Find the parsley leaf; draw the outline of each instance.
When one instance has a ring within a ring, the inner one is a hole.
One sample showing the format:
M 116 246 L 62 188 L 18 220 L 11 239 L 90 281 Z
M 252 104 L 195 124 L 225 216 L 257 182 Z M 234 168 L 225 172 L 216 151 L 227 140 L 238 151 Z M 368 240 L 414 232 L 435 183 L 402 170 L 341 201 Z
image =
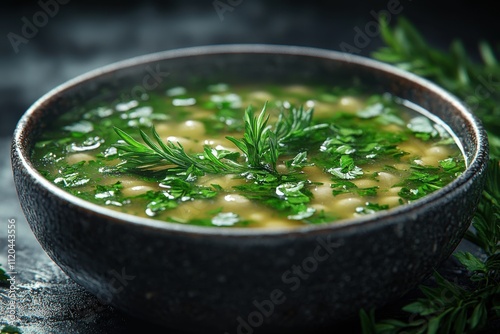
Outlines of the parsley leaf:
M 78 187 L 86 184 L 91 180 L 81 171 L 81 167 L 87 162 L 82 161 L 72 165 L 67 165 L 63 167 L 59 170 L 59 175 L 54 180 L 54 184 L 60 184 L 67 188 Z
M 464 169 L 464 162 L 465 161 L 451 158 L 442 160 L 439 167 L 428 166 L 424 166 L 414 163 L 411 164 L 410 169 L 410 174 L 408 177 L 404 178 L 402 182 L 396 185 L 402 187 L 401 191 L 397 194 L 401 197 L 408 200 L 416 200 L 441 188 L 456 178 L 457 174 Z
M 214 188 L 197 185 L 192 182 L 189 182 L 177 177 L 166 177 L 161 183 L 162 188 L 165 188 L 165 190 L 155 192 L 151 191 L 136 197 L 146 199 L 148 202 L 146 206 L 146 214 L 150 216 L 155 216 L 163 211 L 178 207 L 180 203 L 196 199 L 207 199 L 215 197 L 219 192 Z
M 359 188 L 353 183 L 349 181 L 345 180 L 336 180 L 335 183 L 331 183 L 332 193 L 335 196 L 342 194 L 357 194 L 362 197 L 369 196 L 376 196 L 377 194 L 378 186 L 363 188 Z
M 368 214 L 372 214 L 378 211 L 386 210 L 389 209 L 389 205 L 381 205 L 377 203 L 367 202 L 366 201 L 365 206 L 359 207 L 356 208 L 356 213 L 365 215 Z

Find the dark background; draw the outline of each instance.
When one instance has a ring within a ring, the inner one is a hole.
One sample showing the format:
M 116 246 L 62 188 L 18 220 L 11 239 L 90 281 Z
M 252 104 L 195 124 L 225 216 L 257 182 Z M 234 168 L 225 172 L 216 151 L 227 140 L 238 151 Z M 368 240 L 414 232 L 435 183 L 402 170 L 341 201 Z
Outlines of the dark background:
M 6 244 L 6 227 L 2 224 L 14 217 L 18 223 L 18 266 L 22 272 L 20 286 L 23 299 L 19 313 L 21 327 L 25 333 L 116 333 L 161 331 L 100 303 L 64 275 L 41 250 L 28 227 L 21 211 L 11 176 L 9 153 L 10 139 L 16 123 L 26 109 L 41 96 L 59 84 L 88 71 L 109 63 L 148 53 L 184 47 L 213 44 L 242 43 L 263 43 L 311 46 L 340 51 L 341 42 L 353 45 L 357 28 L 364 30 L 366 24 L 374 19 L 371 12 L 386 9 L 390 0 L 361 2 L 347 1 L 270 1 L 244 0 L 231 11 L 226 11 L 221 21 L 211 1 L 125 1 L 115 2 L 70 0 L 67 4 L 59 5 L 58 13 L 15 51 L 9 40 L 9 33 L 22 36 L 23 16 L 32 23 L 34 15 L 42 9 L 38 1 L 3 1 L 0 7 L 0 262 L 5 264 Z M 454 38 L 461 38 L 470 52 L 477 56 L 476 47 L 479 40 L 487 40 L 498 47 L 500 40 L 500 25 L 491 1 L 436 1 L 400 0 L 401 13 L 390 18 L 393 23 L 400 15 L 410 19 L 434 46 L 446 49 Z M 451 258 L 440 269 L 461 279 L 463 272 L 457 270 L 456 263 Z M 367 56 L 382 43 L 376 36 L 359 53 Z M 3 303 L 0 307 L 0 324 L 5 321 Z M 5 290 L 0 289 L 0 302 L 5 303 Z M 331 333 L 346 332 L 336 327 Z M 397 303 L 389 306 L 389 311 L 398 307 Z M 45 3 L 55 0 L 41 0 Z M 356 321 L 345 326 L 355 325 Z
M 244 0 L 231 11 L 225 11 L 222 22 L 211 1 L 122 1 L 118 2 L 69 0 L 67 4 L 61 5 L 57 14 L 47 22 L 28 43 L 19 45 L 19 53 L 15 52 L 6 34 L 13 33 L 20 35 L 24 16 L 32 23 L 33 17 L 41 8 L 37 1 L 3 1 L 0 17 L 0 107 L 1 113 L 0 134 L 9 134 L 23 111 L 40 96 L 57 85 L 77 75 L 106 64 L 142 54 L 183 47 L 211 44 L 238 43 L 262 43 L 303 45 L 338 50 L 342 41 L 353 45 L 356 27 L 364 29 L 366 23 L 374 19 L 369 12 L 387 9 L 388 1 L 320 1 L 310 0 L 297 2 L 283 1 Z M 409 18 L 434 45 L 446 48 L 454 37 L 463 40 L 469 49 L 474 51 L 479 39 L 486 39 L 497 44 L 500 27 L 496 12 L 489 1 L 437 1 L 399 0 L 403 9 L 399 15 Z M 368 55 L 381 41 L 374 37 L 367 47 L 362 49 L 361 54 Z

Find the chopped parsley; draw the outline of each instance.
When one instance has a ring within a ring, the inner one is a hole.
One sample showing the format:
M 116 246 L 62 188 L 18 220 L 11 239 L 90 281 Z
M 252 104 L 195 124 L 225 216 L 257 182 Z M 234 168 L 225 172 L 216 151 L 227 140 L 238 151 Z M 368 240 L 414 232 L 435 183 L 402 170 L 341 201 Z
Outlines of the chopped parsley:
M 399 183 L 399 204 L 415 200 L 447 184 L 465 168 L 458 148 L 437 167 L 421 166 L 413 162 L 421 158 L 402 149 L 400 145 L 411 140 L 425 141 L 425 145 L 453 145 L 442 128 L 415 113 L 403 113 L 400 101 L 387 94 L 364 95 L 355 88 L 318 87 L 318 101 L 311 100 L 308 90 L 287 90 L 271 85 L 266 92 L 252 92 L 244 87 L 236 91 L 228 84 L 220 84 L 194 96 L 186 87 L 174 87 L 167 89 L 164 96 L 151 95 L 147 101 L 130 100 L 108 105 L 93 105 L 83 112 L 68 113 L 55 120 L 35 146 L 34 157 L 42 174 L 60 187 L 81 198 L 116 210 L 167 221 L 207 226 L 250 226 L 260 223 L 261 219 L 243 210 L 272 212 L 273 219 L 292 223 L 317 224 L 387 209 L 386 205 L 377 204 L 388 192 L 387 185 L 382 189 L 376 173 L 388 167 Z M 333 203 L 347 196 L 361 199 L 367 204 L 349 212 L 330 209 Z M 204 130 L 203 137 L 193 132 L 180 135 L 174 126 L 193 120 Z M 358 100 L 359 110 L 347 111 L 338 105 L 346 95 Z M 255 114 L 251 106 L 246 108 L 247 99 L 264 104 L 263 108 Z M 198 213 L 190 218 L 181 212 L 192 209 Z M 356 186 L 357 181 L 368 181 L 369 186 Z M 324 112 L 325 104 L 339 110 Z M 270 94 L 276 94 L 275 100 L 263 101 Z M 240 208 L 227 201 L 239 201 Z M 208 210 L 197 211 L 197 204 Z M 316 102 L 321 110 L 316 117 Z M 123 177 L 136 181 L 121 182 Z M 143 184 L 142 189 L 129 184 Z

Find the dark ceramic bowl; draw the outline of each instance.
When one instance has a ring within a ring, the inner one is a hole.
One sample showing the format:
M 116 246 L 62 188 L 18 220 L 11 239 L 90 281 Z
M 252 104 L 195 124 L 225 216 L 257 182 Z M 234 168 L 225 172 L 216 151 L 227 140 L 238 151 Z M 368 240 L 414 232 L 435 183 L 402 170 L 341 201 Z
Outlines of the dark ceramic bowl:
M 250 45 L 203 47 L 172 51 L 140 57 L 99 69 L 59 86 L 36 102 L 20 120 L 13 139 L 12 158 L 15 181 L 21 204 L 32 230 L 47 253 L 71 278 L 104 301 L 135 316 L 170 327 L 196 332 L 242 333 L 271 332 L 325 328 L 356 314 L 360 308 L 379 306 L 400 296 L 415 286 L 452 252 L 468 227 L 482 190 L 487 162 L 487 139 L 481 126 L 464 105 L 446 91 L 423 79 L 379 62 L 336 52 L 297 47 Z M 432 194 L 409 205 L 357 219 L 287 230 L 262 230 L 235 228 L 219 229 L 167 223 L 115 212 L 72 196 L 44 179 L 34 168 L 29 155 L 38 136 L 55 117 L 90 101 L 136 98 L 163 85 L 188 85 L 198 82 L 222 82 L 232 83 L 284 82 L 319 83 L 338 85 L 364 84 L 374 92 L 389 92 L 431 111 L 454 131 L 464 150 L 468 167 L 464 173 L 450 184 Z

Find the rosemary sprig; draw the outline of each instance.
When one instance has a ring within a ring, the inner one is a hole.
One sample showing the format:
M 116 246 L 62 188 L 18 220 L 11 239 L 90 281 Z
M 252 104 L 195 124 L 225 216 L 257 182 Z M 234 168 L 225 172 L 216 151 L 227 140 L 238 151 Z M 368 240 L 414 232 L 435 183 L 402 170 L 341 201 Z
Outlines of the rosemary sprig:
M 323 123 L 313 125 L 313 118 L 314 112 L 312 108 L 307 110 L 302 107 L 296 108 L 292 108 L 290 115 L 286 115 L 282 112 L 279 116 L 276 126 L 275 132 L 278 139 L 278 144 L 280 153 L 287 153 L 291 151 L 306 140 L 310 140 L 315 134 L 323 134 L 318 130 L 321 130 L 329 128 L 329 124 Z M 324 139 L 321 136 L 320 139 Z
M 499 161 L 495 159 L 490 161 L 489 167 L 487 171 L 487 182 L 483 191 L 479 207 L 472 224 L 474 231 L 467 231 L 466 238 L 480 247 L 488 257 L 489 260 L 493 260 L 500 261 L 500 173 Z M 498 280 L 500 277 L 500 269 L 496 273 Z
M 436 272 L 434 276 L 436 287 L 420 286 L 424 297 L 403 307 L 403 310 L 411 314 L 407 319 L 387 319 L 376 321 L 374 309 L 369 312 L 359 311 L 363 334 L 427 333 L 469 333 L 485 327 L 489 321 L 500 321 L 500 169 L 499 165 L 500 147 L 500 67 L 490 46 L 485 42 L 480 42 L 479 49 L 483 64 L 477 64 L 467 55 L 461 42 L 455 40 L 448 53 L 430 47 L 412 25 L 406 19 L 400 19 L 395 27 L 391 29 L 384 19 L 381 19 L 381 30 L 386 46 L 374 53 L 374 57 L 431 79 L 464 100 L 479 117 L 487 129 L 490 142 L 490 163 L 488 168 L 486 186 L 472 224 L 474 231 L 468 231 L 465 237 L 480 247 L 484 252 L 484 257 L 478 257 L 469 252 L 458 252 L 454 255 L 469 273 L 470 282 L 466 288 L 448 281 Z M 480 89 L 484 94 L 478 94 Z
M 247 109 L 244 116 L 245 130 L 243 138 L 239 139 L 229 136 L 227 137 L 246 157 L 247 164 L 250 169 L 264 169 L 274 174 L 279 174 L 276 170 L 276 166 L 279 153 L 277 149 L 277 136 L 268 125 L 269 116 L 266 112 L 266 103 L 258 117 L 254 117 L 250 107 Z
M 220 186 L 212 185 L 213 188 L 199 187 L 191 183 L 198 177 L 207 174 L 230 174 L 247 179 L 249 182 L 236 187 L 243 195 L 251 200 L 255 199 L 287 215 L 288 219 L 295 220 L 307 219 L 308 223 L 320 223 L 329 218 L 309 206 L 312 195 L 308 188 L 312 183 L 304 178 L 295 168 L 312 165 L 308 160 L 306 150 L 311 142 L 317 142 L 316 136 L 326 134 L 316 130 L 324 129 L 329 130 L 329 124 L 312 124 L 313 110 L 292 109 L 286 116 L 281 112 L 276 123 L 271 126 L 268 122 L 270 117 L 265 104 L 259 115 L 255 117 L 251 107 L 247 108 L 244 115 L 244 133 L 242 138 L 225 137 L 239 149 L 241 153 L 224 150 L 219 150 L 206 146 L 202 153 L 188 154 L 180 143 L 163 142 L 154 128 L 152 128 L 153 139 L 141 130 L 140 135 L 144 143 L 139 142 L 123 130 L 114 128 L 121 139 L 116 146 L 120 150 L 119 157 L 123 160 L 117 168 L 133 172 L 148 172 L 149 176 L 157 177 L 164 186 L 168 184 L 169 192 L 168 201 L 162 194 L 158 200 L 153 193 L 148 195 L 152 199 L 148 208 L 151 215 L 177 206 L 179 195 L 183 198 L 211 198 L 221 191 Z M 290 153 L 291 142 L 299 143 L 306 148 L 297 147 L 291 152 L 297 155 L 289 163 L 291 170 L 278 173 L 277 166 L 278 158 L 282 155 Z
M 121 139 L 115 146 L 121 150 L 120 157 L 123 161 L 117 167 L 136 172 L 141 172 L 162 169 L 175 173 L 184 172 L 190 168 L 201 174 L 228 174 L 269 173 L 278 177 L 276 168 L 278 157 L 289 150 L 289 144 L 293 141 L 298 142 L 307 138 L 321 129 L 326 129 L 330 126 L 325 123 L 312 125 L 313 110 L 305 110 L 301 107 L 297 109 L 293 108 L 286 117 L 282 111 L 273 127 L 268 124 L 269 118 L 265 104 L 259 115 L 255 117 L 251 107 L 246 109 L 244 117 L 244 133 L 243 138 L 225 137 L 240 150 L 242 154 L 224 150 L 217 150 L 207 146 L 202 153 L 188 154 L 180 143 L 169 142 L 164 143 L 153 126 L 152 129 L 153 139 L 140 129 L 140 135 L 144 143 L 139 142 L 126 132 L 118 128 L 114 129 Z M 245 163 L 240 159 L 243 154 Z
M 186 152 L 180 143 L 163 142 L 153 126 L 152 131 L 155 142 L 144 131 L 140 130 L 140 134 L 145 144 L 139 142 L 127 133 L 119 128 L 115 128 L 115 132 L 119 135 L 123 142 L 117 143 L 116 147 L 123 151 L 120 156 L 124 161 L 118 165 L 118 167 L 137 171 L 142 171 L 153 170 L 159 168 L 171 167 L 175 171 L 184 171 L 190 168 L 194 168 L 204 173 L 215 173 L 219 174 L 236 173 L 246 170 L 244 166 L 233 160 L 236 157 L 231 152 L 223 150 L 212 150 L 207 146 L 202 153 L 197 155 L 191 155 Z
M 497 297 L 500 293 L 500 286 L 496 284 L 490 284 L 471 290 L 465 289 L 454 283 L 448 281 L 438 274 L 435 274 L 436 287 L 421 286 L 421 290 L 425 297 L 403 307 L 404 311 L 411 313 L 407 321 L 392 319 L 387 319 L 376 322 L 373 309 L 368 313 L 361 309 L 360 315 L 363 334 L 387 334 L 410 333 L 418 334 L 423 333 L 437 333 L 441 334 L 454 333 L 470 333 L 485 327 L 488 321 L 500 317 L 500 310 Z

